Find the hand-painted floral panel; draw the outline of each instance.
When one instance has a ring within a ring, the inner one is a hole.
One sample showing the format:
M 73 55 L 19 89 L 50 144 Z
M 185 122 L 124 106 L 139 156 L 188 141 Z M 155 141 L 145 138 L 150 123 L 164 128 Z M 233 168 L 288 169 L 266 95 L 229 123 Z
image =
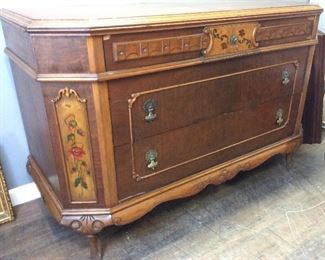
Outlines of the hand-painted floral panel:
M 55 104 L 58 122 L 60 128 L 61 140 L 64 151 L 65 162 L 68 180 L 70 188 L 70 194 L 72 202 L 92 202 L 96 201 L 96 193 L 94 183 L 94 174 L 93 170 L 91 146 L 90 141 L 88 120 L 86 103 L 86 99 L 81 99 L 75 91 L 71 89 L 66 88 L 59 91 L 58 97 L 52 100 Z

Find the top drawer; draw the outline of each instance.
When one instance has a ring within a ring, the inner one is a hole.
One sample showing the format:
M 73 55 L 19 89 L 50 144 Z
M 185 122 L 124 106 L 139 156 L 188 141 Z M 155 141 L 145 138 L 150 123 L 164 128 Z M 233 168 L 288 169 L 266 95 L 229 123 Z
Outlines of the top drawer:
M 123 34 L 108 36 L 104 37 L 104 43 L 105 59 L 107 70 L 114 70 L 125 69 L 158 64 L 201 58 L 211 58 L 242 55 L 246 53 L 250 53 L 259 52 L 263 50 L 278 49 L 284 48 L 284 44 L 299 42 L 309 40 L 313 38 L 314 16 L 286 19 L 266 20 L 224 24 L 207 24 L 200 27 L 163 31 L 136 33 L 124 35 Z

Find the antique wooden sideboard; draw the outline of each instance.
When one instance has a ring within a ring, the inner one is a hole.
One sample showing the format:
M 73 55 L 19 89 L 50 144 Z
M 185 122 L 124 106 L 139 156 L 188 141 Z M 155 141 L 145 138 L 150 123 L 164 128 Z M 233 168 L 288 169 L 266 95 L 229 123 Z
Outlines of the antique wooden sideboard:
M 146 5 L 129 6 L 127 11 L 122 8 L 88 7 L 34 10 L 1 10 L 1 19 L 7 47 L 5 51 L 10 59 L 30 150 L 27 167 L 38 186 L 51 213 L 57 221 L 89 237 L 92 258 L 101 258 L 100 242 L 96 234 L 106 226 L 126 224 L 138 219 L 162 202 L 196 194 L 210 184 L 219 184 L 233 178 L 239 171 L 250 170 L 276 154 L 283 154 L 290 158 L 301 142 L 302 135 L 301 122 L 315 44 L 319 17 L 321 9 L 314 5 L 279 6 L 272 8 L 262 7 L 237 10 L 219 10 L 217 5 L 192 4 L 166 10 L 162 7 Z

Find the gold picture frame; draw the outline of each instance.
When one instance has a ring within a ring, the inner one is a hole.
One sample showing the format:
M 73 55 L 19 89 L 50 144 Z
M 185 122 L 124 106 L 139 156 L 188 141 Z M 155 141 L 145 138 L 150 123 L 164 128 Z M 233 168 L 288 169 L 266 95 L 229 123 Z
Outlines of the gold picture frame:
M 4 174 L 1 165 L 0 166 L 0 224 L 2 224 L 13 220 L 14 218 L 14 216 L 11 201 L 9 196 L 8 191 L 4 177 Z

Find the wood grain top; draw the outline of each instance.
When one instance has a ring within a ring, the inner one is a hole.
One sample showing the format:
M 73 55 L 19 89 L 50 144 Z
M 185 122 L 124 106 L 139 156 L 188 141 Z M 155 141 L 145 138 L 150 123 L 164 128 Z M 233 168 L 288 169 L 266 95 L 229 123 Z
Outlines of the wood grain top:
M 321 8 L 316 5 L 305 5 L 303 0 L 287 1 L 268 1 L 255 1 L 253 4 L 248 1 L 234 1 L 214 3 L 163 3 L 133 4 L 124 5 L 112 4 L 97 6 L 74 6 L 47 8 L 40 7 L 31 9 L 2 9 L 0 13 L 1 19 L 12 22 L 26 28 L 27 31 L 34 32 L 81 32 L 81 33 L 105 30 L 124 29 L 153 26 L 185 24 L 190 24 L 205 21 L 229 19 L 242 19 L 246 17 L 255 17 L 275 15 L 288 15 L 302 12 L 311 13 L 320 12 Z

